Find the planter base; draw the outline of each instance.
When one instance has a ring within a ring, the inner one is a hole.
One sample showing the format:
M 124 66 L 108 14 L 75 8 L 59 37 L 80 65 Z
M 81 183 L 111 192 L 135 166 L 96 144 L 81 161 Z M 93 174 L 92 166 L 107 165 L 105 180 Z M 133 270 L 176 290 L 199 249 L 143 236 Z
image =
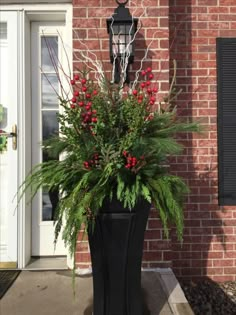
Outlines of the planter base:
M 131 212 L 129 209 L 124 209 L 121 203 L 116 200 L 104 205 L 96 219 L 95 227 L 93 232 L 89 233 L 89 241 L 91 253 L 93 276 L 94 300 L 94 315 L 144 315 L 143 310 L 141 288 L 141 266 L 144 234 L 150 208 L 150 204 L 141 200 Z

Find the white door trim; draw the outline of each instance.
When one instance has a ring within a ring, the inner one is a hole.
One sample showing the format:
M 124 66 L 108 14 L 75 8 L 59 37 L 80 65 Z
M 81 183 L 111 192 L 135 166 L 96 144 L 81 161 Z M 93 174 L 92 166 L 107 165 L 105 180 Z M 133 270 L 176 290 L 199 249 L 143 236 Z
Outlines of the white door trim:
M 8 139 L 7 144 L 7 151 L 0 155 L 1 173 L 1 189 L 0 198 L 1 204 L 0 223 L 1 227 L 0 236 L 0 258 L 1 265 L 5 263 L 8 266 L 15 266 L 17 261 L 17 226 L 18 222 L 17 217 L 17 209 L 16 211 L 17 202 L 14 197 L 17 191 L 17 169 L 18 165 L 17 161 L 18 155 L 16 150 L 12 148 L 12 139 Z M 18 69 L 19 65 L 18 60 L 18 17 L 17 12 L 0 12 L 0 18 L 1 22 L 6 22 L 6 38 L 0 39 L 1 53 L 0 57 L 2 69 L 1 76 L 1 102 L 4 108 L 6 107 L 5 123 L 3 123 L 2 128 L 7 132 L 11 131 L 12 124 L 17 124 L 17 110 L 19 102 L 18 76 Z M 14 74 L 12 78 L 10 76 Z
M 72 8 L 71 4 L 55 5 L 1 5 L 0 10 L 11 11 L 18 11 L 19 29 L 18 27 L 19 49 L 19 53 L 18 57 L 19 65 L 19 74 L 18 78 L 19 86 L 19 105 L 18 112 L 19 116 L 18 121 L 18 138 L 19 148 L 18 155 L 19 161 L 18 174 L 19 184 L 23 182 L 31 167 L 31 142 L 27 140 L 30 134 L 31 126 L 28 121 L 31 121 L 31 114 L 30 110 L 31 106 L 30 75 L 29 57 L 30 51 L 30 22 L 41 19 L 46 20 L 65 21 L 66 37 L 67 41 L 66 46 L 72 48 Z M 29 199 L 28 196 L 24 196 L 19 203 L 18 212 L 18 268 L 22 269 L 26 267 L 31 257 L 31 207 L 28 203 Z M 71 265 L 68 253 L 68 262 L 71 267 Z M 70 60 L 71 64 L 72 67 L 72 60 Z

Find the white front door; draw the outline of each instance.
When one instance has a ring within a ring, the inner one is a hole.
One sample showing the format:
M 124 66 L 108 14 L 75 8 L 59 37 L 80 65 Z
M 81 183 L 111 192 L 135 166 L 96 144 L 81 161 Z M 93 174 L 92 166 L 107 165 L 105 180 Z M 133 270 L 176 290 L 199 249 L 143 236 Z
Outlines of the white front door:
M 35 23 L 31 24 L 31 46 L 32 86 L 32 166 L 49 159 L 42 151 L 41 142 L 54 134 L 58 132 L 59 128 L 57 120 L 57 114 L 59 110 L 59 103 L 58 98 L 54 90 L 59 91 L 59 84 L 56 67 L 63 67 L 63 47 L 61 41 L 63 37 L 63 25 L 52 23 Z M 55 248 L 54 246 L 54 229 L 53 220 L 58 200 L 58 191 L 48 191 L 44 187 L 34 199 L 32 206 L 32 256 L 39 256 L 66 255 L 66 250 L 60 234 Z
M 17 12 L 8 12 L 0 11 L 0 128 L 1 132 L 0 137 L 0 267 L 13 268 L 17 267 L 17 205 L 15 195 L 17 191 L 17 147 L 13 143 L 16 139 L 9 135 L 4 136 L 5 133 L 11 133 L 13 126 L 17 124 L 17 112 L 19 99 L 18 80 L 18 66 L 17 62 L 18 58 L 18 19 Z

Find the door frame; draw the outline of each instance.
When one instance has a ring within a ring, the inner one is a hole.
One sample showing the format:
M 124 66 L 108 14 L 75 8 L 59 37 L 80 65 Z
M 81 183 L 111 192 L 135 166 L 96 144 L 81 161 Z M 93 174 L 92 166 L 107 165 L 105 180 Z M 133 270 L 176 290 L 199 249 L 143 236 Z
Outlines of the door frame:
M 49 4 L 31 5 L 24 4 L 20 5 L 0 5 L 0 11 L 17 11 L 18 17 L 18 57 L 18 86 L 19 92 L 18 123 L 18 186 L 24 181 L 31 168 L 31 136 L 29 130 L 31 130 L 31 88 L 30 84 L 31 80 L 30 57 L 30 23 L 33 21 L 52 21 L 65 22 L 65 31 L 67 35 L 65 41 L 66 47 L 72 47 L 72 5 L 70 4 L 53 5 Z M 17 244 L 18 252 L 17 259 L 18 269 L 25 269 L 31 258 L 31 205 L 29 202 L 29 197 L 26 193 L 20 201 L 17 209 L 18 215 L 18 227 Z M 68 252 L 67 254 L 67 262 L 69 267 L 72 267 L 73 263 Z M 70 66 L 72 66 L 72 60 L 70 60 Z

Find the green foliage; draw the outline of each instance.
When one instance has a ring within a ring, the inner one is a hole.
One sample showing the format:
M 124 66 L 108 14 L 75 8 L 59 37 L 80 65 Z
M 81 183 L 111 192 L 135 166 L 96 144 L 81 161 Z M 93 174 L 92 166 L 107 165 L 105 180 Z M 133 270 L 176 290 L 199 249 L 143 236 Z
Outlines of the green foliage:
M 63 238 L 72 255 L 75 251 L 78 232 L 83 225 L 86 231 L 91 224 L 92 227 L 105 198 L 115 196 L 123 203 L 124 207 L 131 209 L 141 196 L 150 203 L 154 204 L 161 218 L 166 235 L 168 237 L 168 226 L 176 224 L 179 239 L 182 240 L 183 228 L 183 198 L 189 190 L 181 178 L 170 174 L 167 166 L 169 157 L 178 154 L 182 151 L 182 147 L 175 138 L 177 133 L 199 131 L 199 125 L 193 122 L 183 121 L 178 118 L 176 109 L 166 102 L 154 104 L 158 97 L 157 88 L 148 86 L 127 92 L 120 91 L 120 87 L 106 82 L 106 90 L 101 89 L 88 79 L 86 83 L 77 78 L 72 85 L 74 100 L 59 98 L 62 110 L 58 116 L 58 121 L 60 125 L 60 135 L 55 136 L 44 143 L 44 151 L 50 159 L 36 166 L 23 184 L 22 193 L 31 188 L 32 198 L 43 185 L 49 190 L 60 190 L 60 199 L 57 207 L 55 223 L 55 243 L 63 226 Z M 57 157 L 62 153 L 60 160 Z

